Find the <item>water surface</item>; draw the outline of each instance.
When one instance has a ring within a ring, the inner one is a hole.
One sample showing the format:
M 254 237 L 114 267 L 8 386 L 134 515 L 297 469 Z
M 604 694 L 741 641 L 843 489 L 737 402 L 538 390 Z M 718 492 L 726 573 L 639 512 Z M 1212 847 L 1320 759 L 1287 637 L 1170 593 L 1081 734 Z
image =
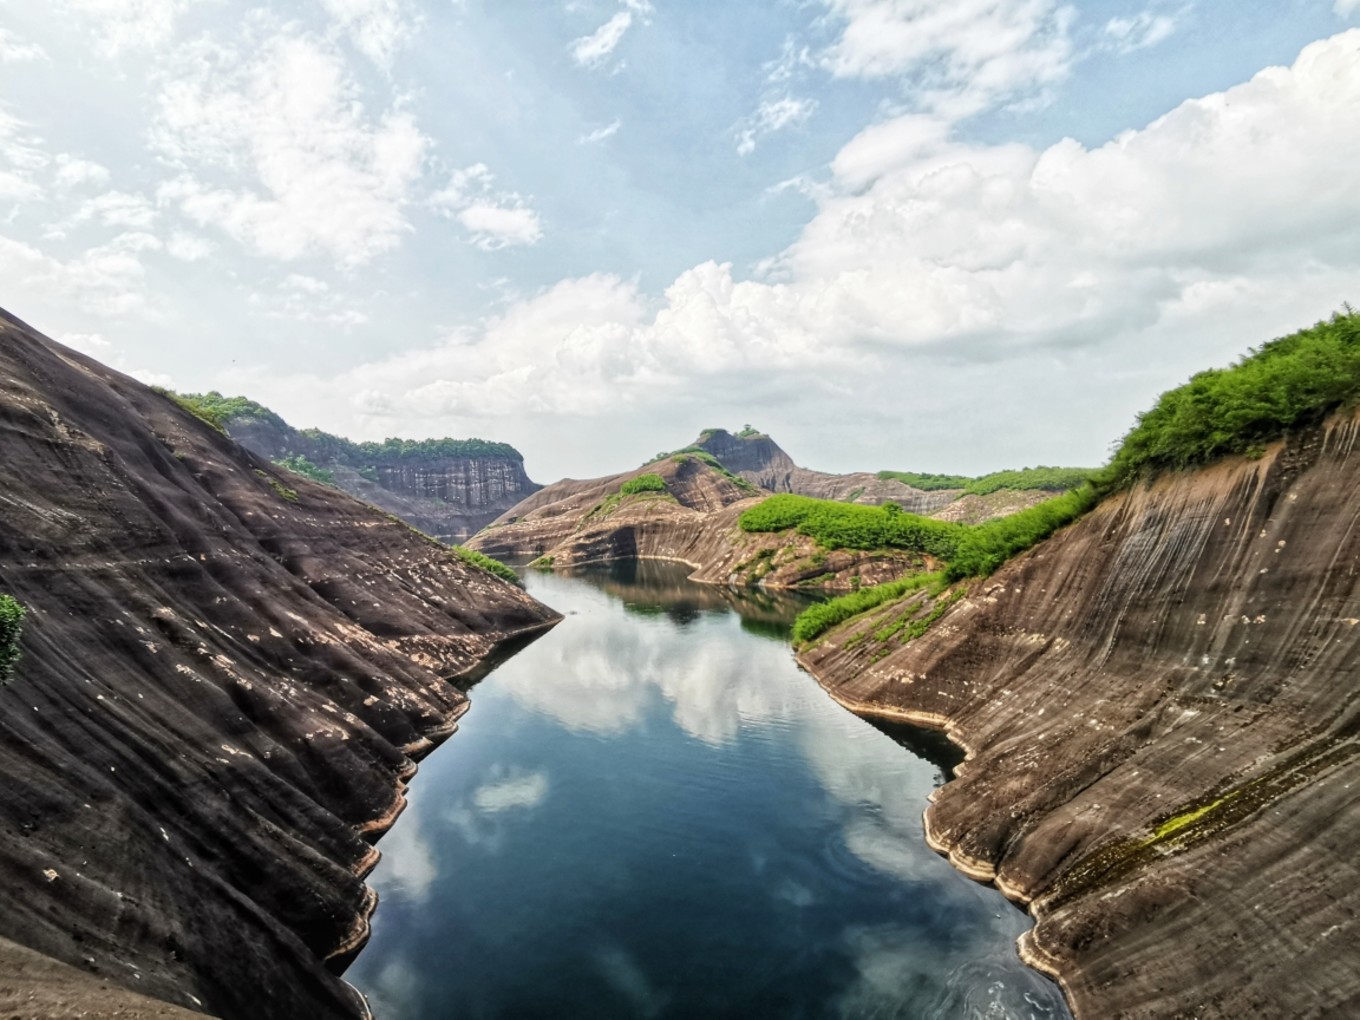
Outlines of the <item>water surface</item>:
M 573 578 L 530 573 L 529 589 L 567 619 L 476 686 L 459 732 L 424 763 L 410 791 L 410 807 L 380 844 L 385 858 L 369 880 L 382 897 L 371 941 L 346 976 L 369 997 L 378 1020 L 493 1018 L 1058 1018 L 1068 1016 L 1056 986 L 1018 962 L 1013 940 L 1030 922 L 995 891 L 962 877 L 924 845 L 920 818 L 930 791 L 951 763 L 949 746 L 910 727 L 875 727 L 839 707 L 794 662 L 785 634 L 797 602 L 770 596 L 744 596 L 687 582 L 684 568 L 644 562 Z

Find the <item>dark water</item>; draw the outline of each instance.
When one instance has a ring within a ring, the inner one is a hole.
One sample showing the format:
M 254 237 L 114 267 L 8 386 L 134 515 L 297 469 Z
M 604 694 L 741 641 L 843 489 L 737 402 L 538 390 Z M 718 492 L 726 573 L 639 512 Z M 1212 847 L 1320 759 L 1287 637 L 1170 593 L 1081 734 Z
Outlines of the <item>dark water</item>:
M 911 728 L 871 726 L 836 705 L 795 665 L 784 635 L 797 603 L 767 596 L 749 599 L 684 581 L 684 570 L 653 562 L 577 578 L 530 574 L 531 593 L 568 616 L 562 624 L 477 685 L 459 733 L 423 764 L 405 814 L 380 844 L 385 857 L 370 880 L 382 896 L 371 941 L 346 976 L 369 997 L 378 1020 L 449 1018 L 821 1018 L 1053 1018 L 1067 1015 L 1056 987 L 1018 962 L 1013 942 L 1029 921 L 992 889 L 969 882 L 924 846 L 920 815 L 952 751 Z

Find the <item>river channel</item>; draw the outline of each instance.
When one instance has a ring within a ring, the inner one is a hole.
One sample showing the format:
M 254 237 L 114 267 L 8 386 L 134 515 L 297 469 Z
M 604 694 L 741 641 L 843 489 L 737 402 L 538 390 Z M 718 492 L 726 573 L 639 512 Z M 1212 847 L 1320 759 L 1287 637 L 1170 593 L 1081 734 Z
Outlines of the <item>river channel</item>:
M 956 759 L 939 736 L 908 728 L 874 726 L 833 703 L 795 664 L 786 634 L 800 603 L 789 597 L 743 595 L 689 583 L 684 567 L 644 561 L 571 577 L 529 573 L 529 592 L 566 615 L 565 621 L 477 684 L 458 733 L 422 764 L 406 811 L 380 845 L 384 858 L 369 880 L 380 896 L 372 938 L 345 976 L 368 997 L 378 1020 L 569 1018 L 903 1018 L 1066 1018 L 1058 987 L 1019 962 L 1013 942 L 1030 921 L 994 890 L 963 878 L 923 843 L 921 816 L 929 793 Z

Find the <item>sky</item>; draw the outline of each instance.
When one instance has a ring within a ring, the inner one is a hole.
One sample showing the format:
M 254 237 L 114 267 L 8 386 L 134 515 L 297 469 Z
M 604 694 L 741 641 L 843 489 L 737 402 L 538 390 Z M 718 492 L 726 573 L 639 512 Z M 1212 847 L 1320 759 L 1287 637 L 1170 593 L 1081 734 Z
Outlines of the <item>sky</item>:
M 362 439 L 476 436 L 515 444 L 538 482 L 624 471 L 713 427 L 766 430 L 803 466 L 833 471 L 896 469 L 973 473 L 1037 464 L 1097 465 L 1160 392 L 1360 300 L 1360 0 L 498 0 L 0 0 L 0 305 L 52 337 L 150 383 L 252 396 L 292 422 Z

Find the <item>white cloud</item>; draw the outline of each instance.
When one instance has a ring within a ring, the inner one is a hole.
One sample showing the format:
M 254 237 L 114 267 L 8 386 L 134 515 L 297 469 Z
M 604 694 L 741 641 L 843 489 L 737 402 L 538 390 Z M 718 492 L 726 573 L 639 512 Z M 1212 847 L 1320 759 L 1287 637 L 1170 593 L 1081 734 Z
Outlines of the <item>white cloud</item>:
M 409 42 L 414 35 L 417 19 L 402 0 L 321 0 L 322 4 L 355 46 L 377 65 L 385 69 L 390 67 L 395 54 Z
M 1336 14 L 1340 16 L 1345 17 L 1360 11 L 1360 0 L 1335 0 L 1334 9 Z
M 56 157 L 57 167 L 54 178 L 54 183 L 59 189 L 67 190 L 86 185 L 106 185 L 110 179 L 110 171 L 100 164 L 66 154 L 61 154 Z
M 596 67 L 606 59 L 617 47 L 632 24 L 633 16 L 629 11 L 623 11 L 616 14 L 592 34 L 579 38 L 572 43 L 570 49 L 576 63 L 585 67 Z
M 737 151 L 742 155 L 747 155 L 755 150 L 758 139 L 788 127 L 805 122 L 816 109 L 816 100 L 784 96 L 764 100 L 739 133 Z
M 205 238 L 182 231 L 175 231 L 166 243 L 166 252 L 176 259 L 187 262 L 196 262 L 208 257 L 216 250 L 216 245 Z
M 161 46 L 174 36 L 177 22 L 181 14 L 190 7 L 192 0 L 60 0 L 70 12 L 91 22 L 97 49 L 108 56 L 116 56 L 125 50 L 151 49 Z
M 111 191 L 83 201 L 72 219 L 73 224 L 94 221 L 102 225 L 140 229 L 145 229 L 153 225 L 158 215 L 157 209 L 144 196 L 116 191 Z
M 903 392 L 929 408 L 940 379 L 984 385 L 1000 371 L 1047 389 L 1070 365 L 1075 398 L 1103 402 L 1110 374 L 1202 368 L 1207 343 L 1238 351 L 1272 323 L 1295 324 L 1351 298 L 1360 270 L 1360 194 L 1336 166 L 1360 165 L 1359 29 L 1307 47 L 1292 68 L 1270 68 L 1234 90 L 1187 102 L 1148 126 L 1091 149 L 1069 139 L 1043 150 L 1020 145 L 961 144 L 936 120 L 914 116 L 869 128 L 845 147 L 835 163 L 837 179 L 799 239 L 776 260 L 778 283 L 735 279 L 730 267 L 709 262 L 684 272 L 657 302 L 647 299 L 635 282 L 604 274 L 562 281 L 439 346 L 373 362 L 313 390 L 319 403 L 347 400 L 361 390 L 385 395 L 406 428 L 423 433 L 490 420 L 535 426 L 536 414 L 608 421 L 645 406 L 651 420 L 682 420 L 697 398 L 739 406 L 791 401 L 833 417 L 851 401 L 858 415 L 900 421 Z M 1112 440 L 1134 409 L 1096 406 Z M 1081 370 L 1077 353 L 1092 347 L 1107 361 L 1098 380 Z M 949 362 L 936 370 L 920 351 Z
M 250 305 L 261 310 L 270 318 L 289 321 L 321 324 L 342 329 L 349 329 L 367 324 L 369 316 L 352 303 L 346 294 L 337 291 L 326 281 L 310 275 L 294 273 L 288 275 L 269 293 L 252 293 L 247 301 Z
M 7 63 L 27 63 L 50 60 L 45 51 L 40 45 L 23 41 L 5 28 L 0 27 L 0 64 Z
M 485 164 L 477 164 L 454 172 L 445 188 L 431 196 L 430 204 L 438 211 L 457 220 L 471 233 L 471 243 L 487 251 L 514 246 L 532 246 L 542 238 L 542 229 L 539 217 L 518 193 L 495 190 L 494 176 Z
M 621 120 L 616 119 L 609 124 L 582 135 L 578 139 L 578 144 L 597 144 L 615 135 L 620 129 L 622 125 Z
M 903 77 L 920 106 L 954 120 L 1055 84 L 1068 76 L 1074 54 L 1069 30 L 1075 18 L 1074 9 L 1058 0 L 821 0 L 844 26 L 840 37 L 823 56 L 823 65 L 837 77 Z
M 162 88 L 154 133 L 155 147 L 184 172 L 159 187 L 158 200 L 174 205 L 197 224 L 217 227 L 256 253 L 284 261 L 324 253 L 346 266 L 358 265 L 396 247 L 410 228 L 403 211 L 420 176 L 429 142 L 409 113 L 395 108 L 375 118 L 365 108 L 341 58 L 314 40 L 266 27 L 258 49 L 225 50 L 203 43 L 185 57 L 185 71 Z
M 1127 53 L 1156 45 L 1173 35 L 1179 27 L 1181 18 L 1189 11 L 1186 7 L 1174 13 L 1160 13 L 1151 7 L 1134 16 L 1110 18 L 1102 30 L 1109 44 L 1121 53 Z
M 14 294 L 23 294 L 34 304 L 42 302 L 54 307 L 71 306 L 102 319 L 123 316 L 146 310 L 144 252 L 159 250 L 160 242 L 148 233 L 130 232 L 119 235 L 107 243 L 89 249 L 71 260 L 55 258 L 28 244 L 0 236 L 0 277 Z

